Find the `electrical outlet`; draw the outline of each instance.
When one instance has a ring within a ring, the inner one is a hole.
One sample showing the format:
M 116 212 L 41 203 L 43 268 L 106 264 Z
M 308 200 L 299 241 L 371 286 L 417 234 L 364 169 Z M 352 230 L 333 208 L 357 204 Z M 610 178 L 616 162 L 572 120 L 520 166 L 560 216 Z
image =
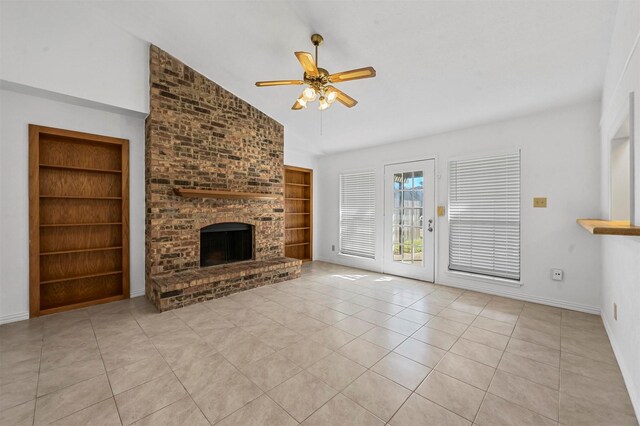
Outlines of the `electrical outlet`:
M 616 320 L 617 322 L 618 316 L 618 312 L 617 305 L 615 302 L 613 305 L 613 314 L 614 320 Z
M 555 281 L 562 281 L 563 279 L 563 270 L 559 269 L 552 269 L 551 272 L 551 278 Z
M 332 245 L 331 247 L 332 251 L 335 251 L 335 245 Z

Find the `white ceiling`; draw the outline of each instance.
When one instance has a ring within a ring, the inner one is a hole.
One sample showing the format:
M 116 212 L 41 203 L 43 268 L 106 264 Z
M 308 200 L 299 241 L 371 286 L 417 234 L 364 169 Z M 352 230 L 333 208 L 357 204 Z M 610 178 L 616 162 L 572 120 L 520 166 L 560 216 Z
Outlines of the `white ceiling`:
M 101 14 L 135 35 L 166 50 L 222 86 L 284 124 L 287 143 L 298 149 L 319 153 L 331 153 L 408 139 L 522 115 L 551 107 L 599 98 L 601 90 L 617 2 L 605 0 L 551 1 L 304 1 L 242 1 L 100 2 L 92 4 Z M 341 83 L 340 88 L 361 102 L 350 111 L 337 103 L 322 114 L 315 108 L 292 112 L 290 108 L 300 91 L 300 86 L 259 88 L 253 85 L 257 80 L 302 78 L 302 71 L 292 52 L 300 50 L 313 51 L 309 38 L 314 31 L 322 34 L 326 41 L 320 49 L 319 64 L 332 72 L 367 66 L 376 67 L 377 78 Z

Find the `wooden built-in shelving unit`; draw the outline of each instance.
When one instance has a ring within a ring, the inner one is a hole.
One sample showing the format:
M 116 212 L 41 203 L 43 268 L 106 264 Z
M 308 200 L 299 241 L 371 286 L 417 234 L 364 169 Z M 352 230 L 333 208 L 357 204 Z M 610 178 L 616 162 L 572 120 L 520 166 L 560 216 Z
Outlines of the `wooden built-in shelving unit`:
M 285 166 L 285 256 L 300 259 L 304 261 L 310 261 L 312 258 L 312 230 L 313 220 L 312 216 L 313 208 L 313 171 L 309 169 L 289 166 Z
M 30 279 L 30 313 L 31 317 L 122 299 L 129 297 L 129 203 L 128 140 L 33 125 L 29 125 Z
M 640 226 L 632 226 L 629 221 L 611 221 L 596 219 L 577 219 L 577 223 L 594 235 L 608 235 L 631 236 L 640 236 Z

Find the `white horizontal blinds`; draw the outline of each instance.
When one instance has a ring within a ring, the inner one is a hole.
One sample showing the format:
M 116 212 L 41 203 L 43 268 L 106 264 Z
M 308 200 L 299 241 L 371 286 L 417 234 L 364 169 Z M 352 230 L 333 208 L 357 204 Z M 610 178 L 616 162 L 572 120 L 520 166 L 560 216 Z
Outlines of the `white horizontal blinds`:
M 340 253 L 367 258 L 375 259 L 375 175 L 373 171 L 359 173 L 345 174 L 340 175 Z
M 520 280 L 520 151 L 512 154 L 464 160 L 451 161 L 449 167 L 449 269 L 516 280 Z

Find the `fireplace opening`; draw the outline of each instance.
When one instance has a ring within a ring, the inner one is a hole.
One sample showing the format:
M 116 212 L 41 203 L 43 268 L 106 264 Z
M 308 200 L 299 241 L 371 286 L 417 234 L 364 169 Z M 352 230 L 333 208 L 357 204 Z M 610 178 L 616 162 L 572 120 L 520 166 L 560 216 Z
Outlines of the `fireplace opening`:
M 243 223 L 231 222 L 216 224 L 205 227 L 200 230 L 200 266 L 204 267 L 230 263 L 252 259 L 253 255 L 253 234 L 251 225 Z

